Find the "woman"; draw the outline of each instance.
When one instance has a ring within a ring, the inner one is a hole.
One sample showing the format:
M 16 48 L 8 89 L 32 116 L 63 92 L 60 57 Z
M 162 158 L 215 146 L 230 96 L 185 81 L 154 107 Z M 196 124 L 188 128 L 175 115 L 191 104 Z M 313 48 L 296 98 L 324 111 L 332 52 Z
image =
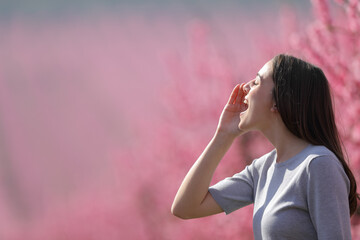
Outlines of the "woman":
M 329 86 L 326 78 L 321 69 L 289 55 L 278 55 L 264 65 L 253 80 L 235 87 L 221 115 L 216 132 L 208 145 L 189 171 L 179 189 L 173 202 L 172 213 L 181 218 L 196 218 L 224 212 L 228 214 L 254 202 L 253 225 L 255 239 L 351 239 L 350 218 L 357 208 L 357 196 L 355 179 L 344 158 L 335 122 Z M 276 149 L 255 160 L 241 172 L 223 180 L 213 186 L 209 187 L 215 169 L 233 142 L 235 138 L 251 130 L 259 130 L 271 143 Z

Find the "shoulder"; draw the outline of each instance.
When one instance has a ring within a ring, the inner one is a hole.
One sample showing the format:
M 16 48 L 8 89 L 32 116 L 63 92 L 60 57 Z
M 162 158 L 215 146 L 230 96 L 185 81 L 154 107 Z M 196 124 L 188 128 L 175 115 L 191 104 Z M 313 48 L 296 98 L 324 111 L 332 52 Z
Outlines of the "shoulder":
M 306 168 L 310 182 L 321 181 L 325 184 L 334 187 L 340 184 L 342 187 L 347 186 L 344 188 L 349 188 L 349 180 L 347 176 L 341 163 L 334 153 L 330 151 L 330 150 L 323 146 L 313 146 L 309 153 L 307 159 L 306 157 L 307 164 Z
M 308 171 L 315 170 L 315 169 L 322 170 L 330 168 L 339 168 L 341 171 L 343 168 L 340 162 L 334 153 L 324 146 L 312 146 L 304 153 Z
M 330 150 L 324 146 L 320 145 L 310 145 L 306 150 L 304 153 L 305 154 L 309 157 L 311 158 L 315 158 L 321 156 L 332 156 L 336 158 L 336 155 Z

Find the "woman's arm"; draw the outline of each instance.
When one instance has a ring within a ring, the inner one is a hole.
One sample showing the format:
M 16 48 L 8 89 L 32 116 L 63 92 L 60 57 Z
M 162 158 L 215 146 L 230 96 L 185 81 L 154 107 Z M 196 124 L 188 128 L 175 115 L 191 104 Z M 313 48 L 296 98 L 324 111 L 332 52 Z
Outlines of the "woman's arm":
M 245 107 L 243 103 L 245 94 L 243 91 L 242 86 L 237 85 L 233 90 L 229 99 L 221 115 L 216 133 L 208 145 L 186 175 L 176 195 L 171 210 L 174 215 L 184 219 L 202 217 L 222 212 L 221 208 L 215 201 L 208 191 L 209 186 L 214 172 L 217 166 L 232 144 L 235 138 L 241 134 L 241 131 L 237 128 L 240 120 L 239 114 Z
M 348 199 L 349 189 L 349 180 L 340 162 L 333 156 L 319 156 L 311 161 L 308 167 L 308 172 L 309 174 L 307 199 L 310 216 L 315 229 L 316 229 L 319 240 L 336 240 L 346 240 L 351 239 L 350 214 Z
M 214 172 L 218 164 L 225 154 L 233 142 L 233 138 L 220 134 L 215 134 L 215 135 L 198 159 L 191 168 L 184 179 L 177 193 L 172 206 L 172 212 L 174 215 L 184 219 L 201 217 L 219 213 L 223 211 L 208 192 L 208 189 Z

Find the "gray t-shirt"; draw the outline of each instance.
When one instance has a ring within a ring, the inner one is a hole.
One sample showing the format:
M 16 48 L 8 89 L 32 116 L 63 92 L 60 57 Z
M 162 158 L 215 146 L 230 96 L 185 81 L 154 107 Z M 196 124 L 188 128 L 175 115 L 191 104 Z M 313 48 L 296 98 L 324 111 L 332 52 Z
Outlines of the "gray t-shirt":
M 236 174 L 232 177 L 227 178 L 210 187 L 209 191 L 215 200 L 227 214 L 254 202 L 253 223 L 253 228 L 255 239 L 274 239 L 278 240 L 285 239 L 324 239 L 328 240 L 351 239 L 350 219 L 348 199 L 350 182 L 341 164 L 334 154 L 324 146 L 309 145 L 297 155 L 284 162 L 276 163 L 276 154 L 275 150 L 255 160 L 241 172 Z

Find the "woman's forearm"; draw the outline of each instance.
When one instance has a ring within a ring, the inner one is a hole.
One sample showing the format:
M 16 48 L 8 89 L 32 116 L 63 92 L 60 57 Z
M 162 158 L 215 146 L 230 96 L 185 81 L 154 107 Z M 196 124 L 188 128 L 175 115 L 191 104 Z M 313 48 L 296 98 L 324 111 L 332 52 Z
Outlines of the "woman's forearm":
M 234 140 L 234 137 L 220 132 L 217 132 L 207 146 L 203 152 L 191 168 L 185 177 L 175 197 L 172 207 L 172 212 L 174 215 L 182 217 L 191 215 L 199 208 L 208 192 L 208 189 L 214 172 L 217 166 L 232 144 Z

